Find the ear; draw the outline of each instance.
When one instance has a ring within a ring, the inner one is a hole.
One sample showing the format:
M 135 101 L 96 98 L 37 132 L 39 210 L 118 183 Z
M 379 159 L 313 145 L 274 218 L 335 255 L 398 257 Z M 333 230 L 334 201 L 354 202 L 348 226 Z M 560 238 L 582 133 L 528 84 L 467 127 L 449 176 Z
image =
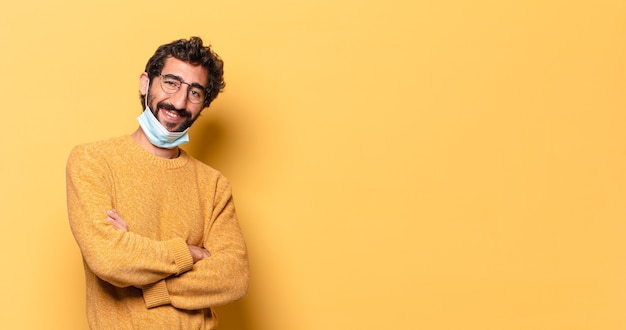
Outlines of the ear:
M 145 96 L 147 91 L 149 78 L 148 79 L 148 75 L 146 72 L 142 72 L 140 75 L 139 80 L 139 90 L 140 94 Z

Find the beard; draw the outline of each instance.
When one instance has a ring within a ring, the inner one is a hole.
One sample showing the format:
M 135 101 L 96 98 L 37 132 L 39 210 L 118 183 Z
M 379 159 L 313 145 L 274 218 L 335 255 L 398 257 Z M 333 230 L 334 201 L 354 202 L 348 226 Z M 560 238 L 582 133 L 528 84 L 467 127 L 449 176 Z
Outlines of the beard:
M 178 112 L 177 114 L 185 119 L 182 123 L 173 123 L 165 121 L 164 123 L 159 120 L 164 127 L 169 131 L 174 132 L 181 132 L 185 130 L 190 127 L 195 121 L 198 117 L 193 118 L 191 113 L 185 109 L 176 109 L 172 104 L 162 101 L 157 103 L 154 107 L 151 105 L 150 108 L 155 117 L 158 119 L 158 114 L 161 109 Z M 148 100 L 148 104 L 152 103 L 151 97 Z

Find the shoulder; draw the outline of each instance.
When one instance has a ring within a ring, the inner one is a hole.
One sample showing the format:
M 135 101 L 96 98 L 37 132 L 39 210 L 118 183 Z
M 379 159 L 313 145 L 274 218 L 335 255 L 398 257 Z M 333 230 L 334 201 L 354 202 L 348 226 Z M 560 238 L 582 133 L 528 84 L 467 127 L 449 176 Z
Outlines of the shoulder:
M 67 162 L 69 166 L 79 163 L 86 163 L 105 160 L 107 156 L 117 152 L 122 148 L 125 143 L 124 141 L 128 137 L 122 136 L 98 141 L 81 144 L 74 146 L 70 152 Z
M 181 151 L 184 155 L 188 159 L 190 164 L 199 172 L 204 175 L 213 176 L 215 177 L 222 176 L 221 172 L 211 166 L 196 158 L 183 149 L 181 149 Z
M 125 144 L 125 140 L 128 139 L 128 136 L 121 136 L 98 141 L 90 142 L 82 144 L 77 145 L 72 149 L 71 153 L 82 152 L 102 153 L 104 151 L 113 150 L 117 149 Z
M 226 176 L 218 170 L 207 164 L 188 154 L 190 164 L 195 168 L 198 174 L 199 179 L 208 183 L 212 183 L 209 185 L 218 187 L 218 189 L 230 189 L 230 183 Z

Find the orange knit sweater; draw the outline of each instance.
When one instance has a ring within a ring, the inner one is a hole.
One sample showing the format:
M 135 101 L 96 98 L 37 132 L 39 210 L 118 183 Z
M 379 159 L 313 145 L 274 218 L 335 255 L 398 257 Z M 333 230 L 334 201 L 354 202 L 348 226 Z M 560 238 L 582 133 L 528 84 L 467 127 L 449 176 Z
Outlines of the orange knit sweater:
M 87 322 L 92 329 L 213 329 L 216 325 L 216 318 L 211 308 L 237 300 L 246 295 L 248 283 L 248 265 L 246 247 L 240 230 L 228 180 L 218 172 L 182 151 L 177 159 L 166 159 L 157 157 L 142 149 L 129 135 L 75 147 L 70 154 L 67 164 L 67 197 L 70 226 L 83 256 L 86 281 Z M 108 222 L 106 212 L 114 208 L 128 224 L 129 232 L 119 231 Z M 211 256 L 194 264 L 186 243 L 207 248 Z

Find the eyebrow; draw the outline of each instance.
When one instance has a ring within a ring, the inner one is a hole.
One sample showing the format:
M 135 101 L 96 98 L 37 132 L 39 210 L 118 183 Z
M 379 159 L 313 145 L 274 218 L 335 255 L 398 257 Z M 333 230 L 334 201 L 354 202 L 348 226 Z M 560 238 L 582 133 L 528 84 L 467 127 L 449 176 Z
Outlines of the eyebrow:
M 162 74 L 162 76 L 166 76 L 165 77 L 174 79 L 179 81 L 179 82 L 187 84 L 193 87 L 199 88 L 204 90 L 207 88 L 198 83 L 188 83 L 184 81 L 181 77 L 173 74 Z

